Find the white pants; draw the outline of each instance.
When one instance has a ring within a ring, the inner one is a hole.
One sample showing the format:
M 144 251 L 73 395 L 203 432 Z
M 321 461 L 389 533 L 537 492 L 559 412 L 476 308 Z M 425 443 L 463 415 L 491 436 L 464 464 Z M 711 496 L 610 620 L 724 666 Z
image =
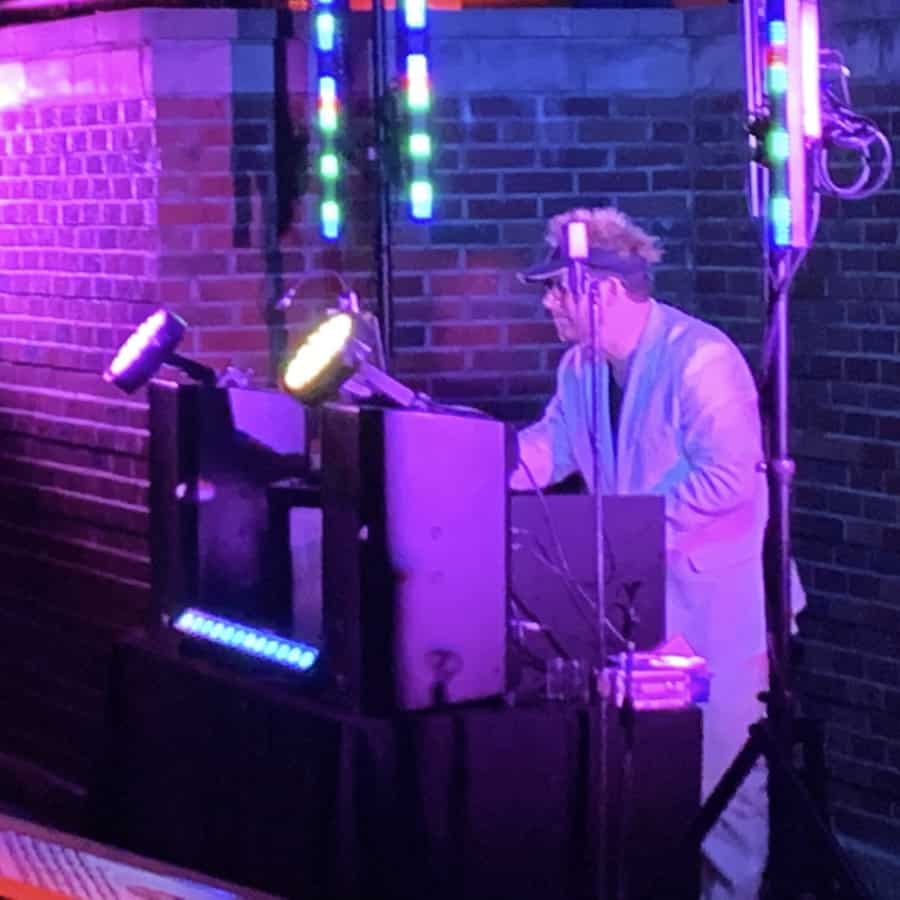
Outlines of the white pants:
M 764 632 L 761 575 L 757 567 L 737 568 L 726 573 L 696 573 L 684 568 L 670 567 L 667 589 L 667 629 L 670 635 L 683 634 L 695 650 L 707 659 L 712 675 L 710 700 L 703 708 L 702 800 L 706 800 L 747 739 L 750 726 L 765 713 L 757 694 L 767 686 L 768 669 L 762 636 Z M 765 763 L 761 760 L 751 771 L 703 842 L 702 900 L 757 900 L 768 856 L 768 807 Z
M 701 897 L 706 900 L 757 900 L 762 882 L 768 851 L 768 830 L 767 767 L 762 759 L 752 769 L 708 835 L 703 845 Z

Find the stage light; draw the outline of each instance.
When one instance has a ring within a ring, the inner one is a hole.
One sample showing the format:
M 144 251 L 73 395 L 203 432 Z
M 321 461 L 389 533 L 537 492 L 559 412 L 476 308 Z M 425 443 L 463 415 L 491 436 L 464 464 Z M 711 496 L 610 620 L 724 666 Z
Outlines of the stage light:
M 127 393 L 132 393 L 150 380 L 163 365 L 171 365 L 179 368 L 195 380 L 208 384 L 216 384 L 216 374 L 207 367 L 179 355 L 175 351 L 183 336 L 187 326 L 184 320 L 168 310 L 158 309 L 141 323 L 122 345 L 103 374 L 103 380 L 118 387 Z
M 369 361 L 374 348 L 358 336 L 365 330 L 359 317 L 346 312 L 340 312 L 328 317 L 310 333 L 287 363 L 283 371 L 281 382 L 284 389 L 303 402 L 311 404 L 335 397 L 341 387 L 350 381 L 370 392 L 385 397 L 401 407 L 412 407 L 418 404 L 418 395 Z
M 319 650 L 313 646 L 300 642 L 286 639 L 248 625 L 223 618 L 198 609 L 189 607 L 182 611 L 173 622 L 174 629 L 193 638 L 205 640 L 236 652 L 268 661 L 296 671 L 308 672 L 318 660 Z

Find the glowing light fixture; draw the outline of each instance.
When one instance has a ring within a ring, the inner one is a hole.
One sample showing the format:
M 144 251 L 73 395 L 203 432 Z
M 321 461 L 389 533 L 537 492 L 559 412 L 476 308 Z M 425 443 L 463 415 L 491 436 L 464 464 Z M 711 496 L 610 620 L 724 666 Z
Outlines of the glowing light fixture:
M 190 607 L 182 611 L 174 620 L 173 627 L 178 631 L 191 637 L 199 639 L 300 672 L 308 672 L 318 660 L 319 650 L 313 646 L 283 638 L 268 632 Z
M 319 155 L 318 168 L 321 181 L 320 228 L 322 236 L 332 241 L 340 236 L 342 221 L 340 197 L 340 167 L 337 149 L 342 125 L 343 59 L 342 39 L 346 23 L 347 0 L 315 0 L 313 7 L 315 40 L 318 72 L 317 83 L 317 118 L 319 137 Z
M 281 382 L 284 389 L 305 403 L 320 402 L 336 395 L 341 386 L 351 379 L 355 382 L 403 407 L 413 407 L 420 401 L 416 393 L 370 362 L 373 347 L 356 336 L 363 330 L 358 317 L 347 312 L 340 312 L 328 317 L 313 330 L 288 361 L 283 371 Z
M 192 378 L 203 383 L 215 385 L 216 381 L 215 373 L 209 368 L 180 355 L 175 352 L 187 328 L 185 321 L 168 310 L 158 309 L 143 321 L 121 346 L 103 374 L 103 380 L 118 387 L 127 393 L 132 393 L 149 381 L 164 364 L 178 367 Z
M 398 0 L 396 8 L 397 63 L 404 87 L 404 108 L 408 130 L 407 157 L 409 175 L 408 194 L 410 215 L 414 220 L 427 221 L 433 217 L 434 192 L 430 177 L 430 161 L 433 153 L 432 140 L 428 130 L 428 116 L 432 103 L 428 48 L 427 0 Z
M 820 99 L 819 50 L 819 29 L 817 0 L 769 0 L 766 4 L 765 51 L 763 58 L 765 67 L 765 84 L 769 99 L 770 121 L 764 145 L 765 159 L 770 175 L 769 219 L 771 244 L 776 247 L 808 248 L 810 239 L 807 217 L 811 189 L 810 154 L 822 135 Z

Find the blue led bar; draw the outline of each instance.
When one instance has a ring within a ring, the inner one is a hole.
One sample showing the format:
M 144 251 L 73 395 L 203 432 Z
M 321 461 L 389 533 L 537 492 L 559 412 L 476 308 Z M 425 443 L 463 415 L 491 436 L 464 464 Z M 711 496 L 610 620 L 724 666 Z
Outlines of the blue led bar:
M 343 122 L 342 98 L 344 93 L 343 74 L 343 37 L 347 16 L 347 0 L 315 0 L 313 7 L 313 31 L 317 61 L 317 101 L 316 124 L 319 137 L 318 173 L 321 186 L 321 199 L 319 211 L 320 230 L 323 237 L 332 241 L 340 236 L 343 222 L 340 193 L 342 163 L 338 150 L 340 133 Z
M 194 638 L 202 639 L 245 655 L 262 659 L 295 671 L 308 672 L 318 659 L 319 650 L 313 646 L 279 637 L 271 633 L 213 615 L 195 608 L 187 608 L 176 617 L 173 626 L 177 631 Z
M 770 123 L 764 146 L 765 161 L 770 173 L 769 224 L 769 245 L 779 248 L 808 248 L 811 239 L 807 219 L 813 188 L 810 164 L 811 153 L 821 140 L 818 0 L 766 0 L 764 29 L 761 35 L 764 70 L 764 89 L 770 111 Z
M 428 42 L 427 0 L 398 0 L 396 7 L 397 67 L 402 76 L 404 117 L 407 125 L 406 139 L 403 143 L 403 151 L 408 164 L 409 180 L 407 188 L 410 215 L 416 221 L 429 221 L 433 216 L 433 189 L 430 174 L 433 144 L 429 131 L 429 114 L 432 103 L 430 65 Z
M 788 94 L 788 52 L 784 0 L 768 0 L 766 7 L 766 25 L 764 39 L 765 91 L 768 97 L 771 111 L 770 131 L 765 144 L 766 161 L 770 171 L 769 224 L 771 245 L 778 247 L 791 246 L 791 225 L 793 217 L 789 192 L 789 169 Z

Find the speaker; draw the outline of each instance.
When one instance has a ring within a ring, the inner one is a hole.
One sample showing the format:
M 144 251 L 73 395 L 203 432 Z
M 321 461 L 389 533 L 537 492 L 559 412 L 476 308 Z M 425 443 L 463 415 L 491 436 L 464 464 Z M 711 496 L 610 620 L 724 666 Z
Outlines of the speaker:
M 290 637 L 292 622 L 290 595 L 279 589 L 278 548 L 283 544 L 269 510 L 267 488 L 272 482 L 307 472 L 305 408 L 287 395 L 271 390 L 211 387 L 154 380 L 150 385 L 150 512 L 153 609 L 157 618 L 174 615 L 189 604 L 219 615 L 274 630 Z
M 506 425 L 481 417 L 382 408 L 326 405 L 322 418 L 323 595 L 324 663 L 337 698 L 354 709 L 376 714 L 456 703 L 499 695 L 504 691 L 507 617 L 507 534 L 508 514 Z

